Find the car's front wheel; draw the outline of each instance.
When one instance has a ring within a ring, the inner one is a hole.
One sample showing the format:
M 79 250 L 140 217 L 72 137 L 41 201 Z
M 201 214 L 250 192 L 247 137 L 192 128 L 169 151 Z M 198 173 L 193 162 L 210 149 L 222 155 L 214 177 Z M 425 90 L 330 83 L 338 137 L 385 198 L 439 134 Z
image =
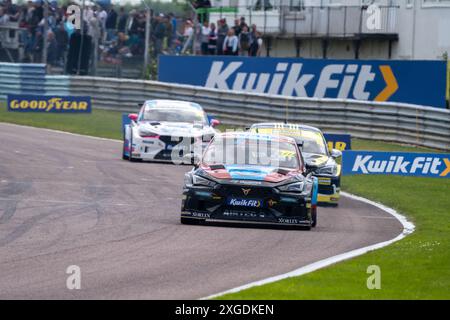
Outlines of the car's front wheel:
M 316 227 L 317 223 L 317 207 L 315 207 L 311 209 L 311 225 L 312 227 Z
M 192 225 L 197 225 L 201 223 L 201 221 L 200 219 L 196 219 L 185 217 L 181 217 L 180 220 L 181 224 Z

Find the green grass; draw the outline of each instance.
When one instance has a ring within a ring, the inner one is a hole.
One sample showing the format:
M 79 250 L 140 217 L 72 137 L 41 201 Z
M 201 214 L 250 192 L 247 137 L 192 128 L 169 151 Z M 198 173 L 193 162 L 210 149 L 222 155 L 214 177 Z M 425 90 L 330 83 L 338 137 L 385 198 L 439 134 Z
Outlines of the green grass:
M 121 112 L 101 110 L 95 110 L 90 114 L 73 114 L 43 113 L 34 113 L 8 112 L 5 104 L 0 102 L 0 122 L 6 122 L 23 125 L 60 130 L 68 132 L 101 137 L 105 138 L 122 139 L 121 124 Z
M 446 179 L 389 176 L 344 176 L 341 187 L 346 191 L 378 201 L 396 209 L 407 216 L 416 226 L 415 233 L 402 240 L 384 248 L 303 276 L 288 279 L 221 297 L 223 299 L 450 299 L 450 180 Z M 0 121 L 53 129 L 101 137 L 121 139 L 121 112 L 95 110 L 89 115 L 40 114 L 6 112 L 4 104 L 0 105 Z M 353 149 L 394 151 L 433 152 L 433 150 L 389 143 L 352 139 Z M 382 290 L 368 290 L 366 286 L 366 267 L 374 264 L 381 267 Z M 221 130 L 229 129 L 229 126 L 219 126 Z

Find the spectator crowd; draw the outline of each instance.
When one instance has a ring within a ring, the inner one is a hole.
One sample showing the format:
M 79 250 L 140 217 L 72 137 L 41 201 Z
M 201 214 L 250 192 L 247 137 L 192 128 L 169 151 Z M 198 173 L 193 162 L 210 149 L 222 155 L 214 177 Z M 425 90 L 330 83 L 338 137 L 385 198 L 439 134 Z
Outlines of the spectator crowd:
M 133 9 L 127 13 L 124 7 L 116 8 L 110 4 L 103 6 L 86 0 L 82 18 L 83 32 L 75 29 L 66 8 L 71 4 L 81 5 L 81 1 L 59 6 L 56 0 L 50 0 L 48 7 L 48 26 L 46 38 L 47 48 L 47 64 L 64 66 L 72 35 L 84 33 L 92 43 L 98 44 L 99 58 L 110 62 L 119 61 L 124 57 L 130 57 L 144 54 L 145 42 L 146 11 Z M 262 44 L 262 35 L 254 24 L 249 26 L 243 17 L 234 21 L 234 25 L 228 26 L 226 19 L 221 19 L 210 23 L 206 21 L 207 15 L 203 14 L 200 21 L 195 25 L 193 21 L 199 21 L 198 19 L 180 19 L 171 13 L 166 14 L 162 13 L 156 14 L 151 12 L 150 39 L 152 54 L 155 58 L 160 54 L 174 54 L 193 53 L 205 55 L 226 55 L 259 56 Z M 22 62 L 42 62 L 42 58 L 44 42 L 44 4 L 42 0 L 30 0 L 22 4 L 13 4 L 11 0 L 0 0 L 0 26 L 15 22 L 20 27 L 19 38 L 23 46 L 23 55 Z M 98 46 L 91 45 L 92 51 Z

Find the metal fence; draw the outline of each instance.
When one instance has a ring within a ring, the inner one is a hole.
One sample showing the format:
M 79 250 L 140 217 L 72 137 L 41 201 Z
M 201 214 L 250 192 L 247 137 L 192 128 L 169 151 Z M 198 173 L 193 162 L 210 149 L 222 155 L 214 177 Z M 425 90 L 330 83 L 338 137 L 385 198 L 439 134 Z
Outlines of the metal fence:
M 216 7 L 209 9 L 209 21 L 214 22 L 225 17 L 229 25 L 233 25 L 234 20 L 243 17 L 249 25 L 255 24 L 260 32 L 266 35 L 281 35 L 299 38 L 360 38 L 378 36 L 396 37 L 398 33 L 398 6 L 378 6 L 380 24 L 369 29 L 367 21 L 373 15 L 368 6 L 342 5 L 305 6 L 297 2 L 289 4 L 283 1 L 265 7 L 260 5 L 252 4 L 247 6 L 225 7 Z

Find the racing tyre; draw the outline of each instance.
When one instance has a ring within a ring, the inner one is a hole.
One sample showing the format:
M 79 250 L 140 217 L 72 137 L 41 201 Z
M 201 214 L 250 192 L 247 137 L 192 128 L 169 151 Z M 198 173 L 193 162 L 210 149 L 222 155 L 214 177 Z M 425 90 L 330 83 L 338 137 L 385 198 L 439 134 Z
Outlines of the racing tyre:
M 311 214 L 311 225 L 312 227 L 316 227 L 317 223 L 317 208 L 313 208 L 315 209 L 312 209 Z
M 202 221 L 198 219 L 194 219 L 185 217 L 181 217 L 180 220 L 181 224 L 192 225 L 199 225 L 201 222 Z

